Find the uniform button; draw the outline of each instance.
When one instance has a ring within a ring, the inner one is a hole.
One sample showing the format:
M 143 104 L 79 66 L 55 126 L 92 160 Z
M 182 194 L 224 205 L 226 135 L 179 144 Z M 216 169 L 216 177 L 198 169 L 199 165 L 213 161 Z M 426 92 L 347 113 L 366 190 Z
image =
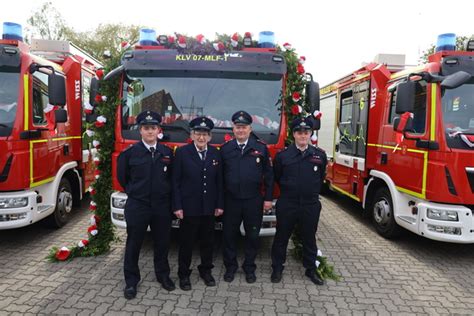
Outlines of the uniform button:
M 205 179 L 206 179 L 206 176 L 202 177 Z
M 206 183 L 204 183 L 204 186 L 206 186 Z
M 204 193 L 206 193 L 206 190 L 204 190 Z
M 206 168 L 204 168 L 204 171 L 206 171 Z

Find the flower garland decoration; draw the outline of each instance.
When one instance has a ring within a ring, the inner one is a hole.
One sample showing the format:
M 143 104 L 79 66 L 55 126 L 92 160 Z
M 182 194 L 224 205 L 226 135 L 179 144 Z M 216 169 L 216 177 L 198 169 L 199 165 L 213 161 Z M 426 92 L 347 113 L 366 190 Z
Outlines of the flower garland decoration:
M 91 140 L 90 145 L 96 152 L 92 159 L 95 166 L 94 176 L 95 180 L 88 189 L 91 199 L 89 210 L 91 214 L 89 225 L 85 231 L 85 237 L 73 245 L 57 247 L 51 247 L 47 259 L 54 262 L 71 260 L 76 257 L 96 256 L 105 253 L 110 249 L 110 245 L 116 238 L 110 216 L 110 196 L 112 192 L 112 180 L 111 159 L 114 148 L 115 111 L 117 106 L 120 102 L 119 98 L 119 78 L 103 80 L 105 74 L 119 66 L 121 56 L 130 46 L 123 42 L 120 47 L 114 51 L 104 51 L 105 68 L 96 70 L 96 77 L 99 81 L 99 90 L 92 104 L 85 104 L 84 111 L 88 117 L 93 117 L 92 122 L 86 122 L 84 136 Z

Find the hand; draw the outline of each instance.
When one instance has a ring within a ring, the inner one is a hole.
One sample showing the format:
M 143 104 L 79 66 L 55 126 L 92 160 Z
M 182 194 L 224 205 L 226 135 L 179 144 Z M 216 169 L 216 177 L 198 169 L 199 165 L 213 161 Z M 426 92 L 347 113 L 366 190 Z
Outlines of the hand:
M 179 210 L 178 210 L 174 212 L 175 216 L 179 219 L 183 219 L 184 215 L 184 213 L 182 209 L 181 209 Z
M 215 217 L 221 216 L 224 212 L 224 210 L 222 209 L 216 208 L 215 211 Z
M 273 205 L 272 206 L 272 201 L 264 201 L 263 212 L 264 214 L 268 213 L 269 210 L 271 210 Z

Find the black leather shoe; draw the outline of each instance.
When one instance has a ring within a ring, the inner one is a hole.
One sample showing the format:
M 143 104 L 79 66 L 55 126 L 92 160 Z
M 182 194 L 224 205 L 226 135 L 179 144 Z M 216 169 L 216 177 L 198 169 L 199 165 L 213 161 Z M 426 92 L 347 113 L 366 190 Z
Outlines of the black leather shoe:
M 249 283 L 254 283 L 256 280 L 256 276 L 254 272 L 250 273 L 246 273 L 246 282 Z
M 171 280 L 169 276 L 165 276 L 167 277 L 158 278 L 158 282 L 162 285 L 162 287 L 168 291 L 172 291 L 175 290 L 175 285 L 173 281 Z
M 129 286 L 124 289 L 124 297 L 128 300 L 132 299 L 136 297 L 137 291 L 136 286 Z
M 227 270 L 226 271 L 224 275 L 224 281 L 228 282 L 232 282 L 234 280 L 234 276 L 235 272 Z
M 191 283 L 189 277 L 184 277 L 179 279 L 179 284 L 180 288 L 184 291 L 190 291 L 192 288 Z
M 306 270 L 305 274 L 314 284 L 319 285 L 324 285 L 324 281 L 312 270 Z
M 200 275 L 207 287 L 208 286 L 215 286 L 216 284 L 215 280 L 211 273 L 209 272 L 210 273 L 206 273 L 200 274 Z
M 280 283 L 282 279 L 282 271 L 280 270 L 273 270 L 272 274 L 271 275 L 271 282 L 274 283 Z

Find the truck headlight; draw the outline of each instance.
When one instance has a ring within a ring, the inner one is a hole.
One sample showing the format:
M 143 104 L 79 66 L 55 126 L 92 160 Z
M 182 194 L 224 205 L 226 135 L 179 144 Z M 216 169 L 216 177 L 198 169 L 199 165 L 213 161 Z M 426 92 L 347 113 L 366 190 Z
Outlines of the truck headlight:
M 28 197 L 21 197 L 17 198 L 0 198 L 0 209 L 15 208 L 17 208 L 24 207 L 28 205 Z
M 114 197 L 112 200 L 113 207 L 117 208 L 124 209 L 127 199 L 125 198 L 120 198 Z
M 437 220 L 448 221 L 458 221 L 458 213 L 455 211 L 444 210 L 440 210 L 428 208 L 427 211 L 427 217 L 431 219 Z

